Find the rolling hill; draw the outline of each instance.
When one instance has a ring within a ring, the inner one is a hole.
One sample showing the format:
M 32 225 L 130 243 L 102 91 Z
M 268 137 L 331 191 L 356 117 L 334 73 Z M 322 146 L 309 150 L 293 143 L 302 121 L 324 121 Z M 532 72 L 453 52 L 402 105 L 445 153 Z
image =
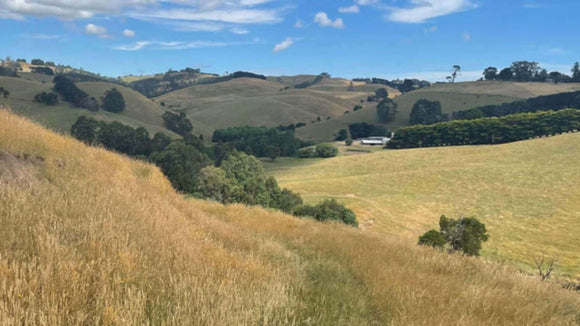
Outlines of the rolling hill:
M 326 160 L 311 160 L 290 159 L 265 164 L 282 186 L 301 193 L 306 200 L 315 202 L 325 198 L 336 198 L 353 208 L 365 228 L 388 235 L 401 235 L 416 242 L 417 237 L 432 228 L 437 228 L 439 216 L 444 215 L 454 218 L 462 216 L 476 217 L 487 225 L 491 238 L 484 246 L 483 255 L 499 261 L 509 261 L 521 268 L 531 271 L 534 258 L 543 255 L 557 259 L 559 263 L 556 273 L 562 277 L 576 279 L 580 278 L 580 237 L 580 189 L 577 185 L 580 181 L 580 133 L 494 146 L 446 147 L 398 151 L 386 150 L 364 155 L 343 156 Z
M 54 130 L 67 132 L 80 115 L 90 116 L 106 122 L 116 121 L 136 127 L 145 127 L 150 133 L 163 132 L 169 135 L 178 136 L 164 128 L 161 116 L 165 110 L 157 104 L 129 88 L 114 84 L 101 82 L 91 82 L 77 83 L 78 87 L 92 96 L 98 99 L 102 98 L 106 91 L 115 87 L 122 93 L 126 103 L 126 110 L 119 114 L 114 114 L 101 110 L 96 113 L 73 107 L 67 103 L 62 102 L 55 106 L 48 106 L 32 101 L 35 95 L 42 92 L 51 92 L 53 86 L 52 77 L 38 74 L 25 74 L 22 78 L 0 77 L 0 85 L 8 89 L 11 94 L 7 99 L 0 99 L 0 103 L 7 105 L 15 112 L 30 118 Z M 197 131 L 208 130 L 202 124 L 196 124 Z
M 49 131 L 4 110 L 0 110 L 0 306 L 0 324 L 105 325 L 492 325 L 576 325 L 580 320 L 580 296 L 551 282 L 543 282 L 502 265 L 419 247 L 415 243 L 396 236 L 389 237 L 340 225 L 303 220 L 266 210 L 235 205 L 228 206 L 188 199 L 177 193 L 156 167 L 97 148 L 89 148 L 77 141 Z
M 318 116 L 322 119 L 333 118 L 343 115 L 346 110 L 351 110 L 371 93 L 367 91 L 360 91 L 348 92 L 346 87 L 338 89 L 336 92 L 320 91 L 315 88 L 299 89 L 285 89 L 284 85 L 274 81 L 266 81 L 249 78 L 240 78 L 216 84 L 194 86 L 169 93 L 155 99 L 157 103 L 162 103 L 171 109 L 184 112 L 193 120 L 216 129 L 244 125 L 273 127 L 301 122 L 317 125 Z
M 399 113 L 395 121 L 386 125 L 388 129 L 393 130 L 408 124 L 408 120 L 413 106 L 418 99 L 426 99 L 441 102 L 443 112 L 448 113 L 480 106 L 498 104 L 545 95 L 580 90 L 580 84 L 523 83 L 491 81 L 473 82 L 447 84 L 435 84 L 431 86 L 397 96 L 395 100 L 399 106 Z M 297 130 L 297 136 L 303 139 L 319 142 L 326 141 L 331 141 L 334 134 L 341 129 L 348 129 L 349 124 L 357 122 L 365 122 L 371 124 L 379 124 L 376 114 L 376 103 L 367 103 L 364 110 L 323 122 L 317 125 L 309 125 Z

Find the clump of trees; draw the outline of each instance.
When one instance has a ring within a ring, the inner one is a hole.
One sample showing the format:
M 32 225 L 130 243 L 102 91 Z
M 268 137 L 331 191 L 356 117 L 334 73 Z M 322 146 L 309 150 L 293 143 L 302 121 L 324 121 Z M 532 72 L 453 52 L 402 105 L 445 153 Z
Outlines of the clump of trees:
M 571 69 L 571 75 L 569 76 L 556 71 L 549 72 L 541 67 L 537 62 L 529 61 L 514 61 L 510 67 L 505 68 L 500 71 L 495 67 L 488 67 L 483 72 L 483 79 L 488 80 L 517 81 L 518 82 L 543 82 L 550 81 L 556 83 L 565 82 L 563 83 L 576 82 L 580 82 L 580 63 L 576 62 Z
M 237 150 L 258 157 L 269 157 L 269 147 L 273 147 L 279 149 L 279 156 L 287 157 L 296 155 L 298 149 L 307 145 L 295 137 L 294 130 L 281 131 L 275 128 L 257 127 L 245 126 L 243 127 L 233 127 L 224 129 L 216 130 L 213 135 L 212 140 L 215 143 L 229 143 Z
M 332 221 L 341 222 L 348 225 L 354 226 L 358 226 L 355 213 L 351 210 L 347 208 L 342 204 L 333 199 L 329 200 L 326 200 L 314 206 L 305 205 L 298 208 L 294 213 L 297 216 L 304 217 L 308 216 L 320 221 Z
M 419 237 L 419 245 L 423 245 L 438 248 L 444 248 L 447 244 L 450 252 L 462 251 L 465 255 L 474 256 L 478 256 L 482 247 L 482 243 L 489 239 L 485 225 L 474 218 L 470 217 L 463 217 L 459 219 L 450 219 L 442 215 L 439 222 L 440 231 L 431 230 Z
M 72 80 L 63 75 L 57 75 L 54 79 L 54 91 L 60 95 L 65 101 L 70 103 L 75 106 L 85 108 L 91 111 L 99 111 L 99 105 L 97 100 L 91 97 L 86 93 L 78 88 Z
M 334 135 L 334 139 L 337 141 L 342 141 L 347 139 L 348 137 L 348 131 L 345 129 L 341 129 Z
M 91 145 L 97 145 L 154 163 L 162 170 L 175 189 L 199 198 L 211 199 L 225 204 L 236 203 L 255 205 L 279 210 L 292 214 L 302 209 L 303 201 L 299 195 L 287 189 L 280 188 L 275 178 L 266 175 L 261 162 L 254 157 L 238 151 L 230 144 L 216 144 L 213 149 L 205 147 L 199 138 L 186 136 L 182 139 L 172 139 L 161 133 L 156 133 L 152 139 L 144 128 L 133 128 L 117 122 L 107 123 L 81 116 L 71 128 L 71 133 L 74 137 Z M 311 213 L 302 211 L 296 216 L 311 216 L 320 221 L 330 219 L 342 221 L 350 225 L 356 225 L 356 215 L 338 203 L 324 203 Z
M 544 96 L 513 102 L 496 105 L 483 106 L 461 111 L 454 112 L 451 117 L 455 120 L 460 120 L 473 119 L 487 117 L 499 117 L 517 113 L 525 113 L 551 110 L 556 111 L 569 108 L 580 109 L 580 92 L 568 92 Z
M 334 145 L 326 143 L 323 143 L 316 146 L 315 151 L 317 156 L 323 158 L 329 158 L 337 156 L 338 152 L 338 150 Z
M 428 81 L 415 79 L 410 79 L 398 80 L 400 79 L 390 81 L 385 79 L 377 78 L 356 78 L 352 81 L 359 82 L 364 82 L 367 84 L 372 84 L 385 85 L 398 90 L 404 93 L 414 90 L 430 86 L 431 85 Z
M 382 100 L 376 107 L 378 120 L 383 123 L 386 123 L 394 121 L 398 112 L 398 104 L 391 99 L 387 97 Z
M 441 105 L 439 101 L 431 101 L 424 99 L 419 99 L 414 105 L 411 112 L 410 117 L 410 125 L 425 124 L 432 124 L 440 122 L 447 120 L 445 116 L 443 115 Z
M 193 126 L 190 120 L 187 118 L 185 113 L 181 112 L 177 114 L 166 110 L 162 117 L 164 122 L 164 126 L 168 129 L 182 136 L 191 133 L 193 130 Z
M 458 120 L 430 125 L 420 125 L 400 128 L 388 144 L 387 148 L 396 149 L 451 145 L 488 144 L 495 144 L 504 143 L 580 130 L 580 110 L 566 109 L 567 110 L 517 114 L 496 118 L 487 118 L 471 120 Z
M 34 101 L 38 103 L 42 103 L 48 106 L 53 106 L 57 104 L 58 104 L 58 97 L 56 94 L 52 93 L 43 92 L 38 94 L 34 96 Z
M 122 112 L 125 108 L 126 104 L 122 94 L 115 88 L 111 88 L 113 89 L 106 91 L 103 101 L 102 108 L 107 111 L 114 113 L 118 113 Z
M 365 138 L 373 136 L 387 136 L 388 132 L 386 128 L 382 126 L 373 125 L 365 123 L 354 123 L 349 125 L 349 130 L 352 138 L 355 139 Z

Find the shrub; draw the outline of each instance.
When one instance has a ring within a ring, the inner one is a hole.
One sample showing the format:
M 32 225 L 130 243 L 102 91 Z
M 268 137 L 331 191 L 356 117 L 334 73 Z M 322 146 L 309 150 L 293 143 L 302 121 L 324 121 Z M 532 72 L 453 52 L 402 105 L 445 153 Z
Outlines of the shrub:
M 57 104 L 58 102 L 58 97 L 56 94 L 43 92 L 38 94 L 34 96 L 34 101 L 39 103 L 43 103 L 48 106 L 52 106 Z
M 342 141 L 347 139 L 348 137 L 348 131 L 345 129 L 341 129 L 335 136 L 335 140 L 338 141 Z
M 298 150 L 296 155 L 297 155 L 298 158 L 311 158 L 315 157 L 316 154 L 314 149 L 310 147 L 306 148 L 303 148 Z
M 351 138 L 347 138 L 345 141 L 345 145 L 347 146 L 351 146 L 353 144 L 353 140 Z
M 441 233 L 435 230 L 431 230 L 419 237 L 419 241 L 418 244 L 428 246 L 442 248 L 444 247 L 446 243 L 445 239 Z
M 316 146 L 316 155 L 322 158 L 327 158 L 334 157 L 338 154 L 338 150 L 334 145 L 330 144 L 320 144 Z
M 358 223 L 356 219 L 356 214 L 351 210 L 347 208 L 342 204 L 333 199 L 331 200 L 326 200 L 315 206 L 311 206 L 305 205 L 300 207 L 295 211 L 295 215 L 300 217 L 309 216 L 318 221 L 336 221 L 353 226 L 358 226 Z
M 167 110 L 163 115 L 164 125 L 166 128 L 182 136 L 189 133 L 193 130 L 193 126 L 190 120 L 186 117 L 185 113 L 181 112 L 179 114 L 173 113 Z

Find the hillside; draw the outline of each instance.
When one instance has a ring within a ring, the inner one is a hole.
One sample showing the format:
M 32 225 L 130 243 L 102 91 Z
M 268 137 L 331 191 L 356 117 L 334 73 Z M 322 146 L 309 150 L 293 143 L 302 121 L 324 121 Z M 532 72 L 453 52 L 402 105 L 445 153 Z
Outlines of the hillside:
M 491 81 L 470 82 L 449 84 L 445 83 L 437 84 L 398 96 L 395 100 L 399 106 L 399 113 L 395 121 L 386 125 L 391 130 L 407 125 L 413 105 L 420 99 L 425 99 L 441 102 L 443 113 L 448 113 L 480 106 L 498 104 L 545 95 L 580 90 L 580 84 L 523 83 Z M 363 110 L 331 120 L 323 122 L 319 125 L 310 125 L 296 131 L 299 138 L 320 142 L 332 140 L 332 135 L 341 129 L 348 129 L 348 124 L 359 122 L 364 122 L 372 124 L 378 124 L 375 107 L 377 103 L 368 103 Z
M 169 183 L 156 167 L 96 148 L 89 148 L 76 141 L 51 132 L 4 110 L 0 110 L 0 275 L 0 324 L 18 324 L 82 325 L 89 324 L 124 325 L 162 324 L 167 325 L 237 325 L 245 324 L 294 325 L 461 325 L 574 325 L 580 320 L 580 297 L 575 293 L 497 264 L 423 248 L 396 236 L 388 237 L 343 226 L 303 220 L 261 209 L 222 205 L 186 199 L 172 190 Z
M 248 78 L 240 78 L 229 81 L 215 84 L 194 86 L 169 93 L 155 99 L 155 101 L 175 110 L 185 112 L 193 120 L 216 129 L 234 126 L 246 125 L 275 127 L 281 124 L 285 125 L 301 122 L 317 125 L 318 116 L 323 120 L 329 117 L 333 118 L 342 116 L 346 110 L 351 110 L 372 92 L 364 91 L 347 92 L 346 87 L 335 92 L 319 91 L 315 89 L 285 89 L 284 85 L 274 81 L 266 81 Z
M 92 96 L 100 100 L 104 95 L 106 91 L 115 87 L 122 93 L 126 103 L 126 110 L 119 114 L 114 114 L 101 110 L 96 113 L 73 107 L 67 103 L 62 102 L 55 106 L 48 106 L 32 101 L 35 95 L 42 92 L 51 92 L 53 86 L 52 77 L 35 74 L 24 74 L 22 78 L 0 77 L 0 85 L 8 89 L 11 94 L 7 99 L 1 98 L 0 102 L 12 108 L 14 112 L 30 118 L 54 130 L 67 132 L 80 115 L 90 116 L 106 122 L 116 121 L 136 127 L 145 127 L 152 134 L 160 131 L 170 135 L 175 135 L 170 131 L 164 128 L 161 116 L 165 110 L 155 103 L 135 91 L 123 86 L 101 82 L 91 82 L 77 83 L 78 87 Z M 196 124 L 197 132 L 208 130 L 202 124 Z
M 322 198 L 337 198 L 353 208 L 366 229 L 390 235 L 400 235 L 415 241 L 419 235 L 437 226 L 439 216 L 444 214 L 449 217 L 470 216 L 478 218 L 487 225 L 491 237 L 484 247 L 482 255 L 499 261 L 509 261 L 521 268 L 532 271 L 533 258 L 539 255 L 557 258 L 559 262 L 556 272 L 560 277 L 580 278 L 580 239 L 577 235 L 580 231 L 580 190 L 577 186 L 580 180 L 580 134 L 576 133 L 503 145 L 450 147 L 395 151 L 385 150 L 366 155 L 344 156 L 327 160 L 301 161 L 297 159 L 265 164 L 283 187 L 299 192 L 308 201 L 318 201 Z

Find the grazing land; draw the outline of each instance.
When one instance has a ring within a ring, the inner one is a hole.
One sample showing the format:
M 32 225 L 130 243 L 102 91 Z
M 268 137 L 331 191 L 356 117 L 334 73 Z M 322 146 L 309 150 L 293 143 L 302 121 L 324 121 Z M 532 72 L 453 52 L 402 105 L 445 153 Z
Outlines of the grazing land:
M 300 193 L 307 201 L 316 202 L 324 198 L 334 198 L 344 202 L 355 211 L 363 228 L 389 235 L 400 235 L 414 241 L 421 234 L 437 226 L 439 216 L 444 214 L 454 218 L 461 216 L 475 217 L 485 223 L 491 235 L 482 252 L 483 256 L 512 263 L 525 270 L 533 271 L 532 266 L 535 256 L 555 257 L 559 262 L 556 272 L 560 277 L 576 280 L 580 277 L 580 223 L 580 164 L 580 134 L 576 133 L 495 146 L 471 146 L 430 148 L 411 150 L 387 150 L 358 156 L 342 156 L 326 160 L 285 159 L 277 163 L 264 163 L 265 167 L 278 179 L 280 185 Z
M 544 282 L 503 265 L 421 247 L 403 237 L 361 231 L 348 226 L 304 220 L 262 209 L 237 205 L 227 206 L 185 198 L 172 189 L 168 180 L 154 166 L 97 148 L 90 148 L 72 139 L 52 132 L 4 110 L 0 110 L 0 288 L 0 324 L 17 324 L 24 320 L 31 324 L 70 325 L 93 324 L 122 325 L 162 324 L 167 325 L 265 324 L 272 325 L 458 325 L 575 325 L 580 319 L 580 296 L 550 281 Z M 553 139 L 572 150 L 578 149 L 567 142 L 567 136 Z M 491 228 L 492 237 L 501 238 L 499 228 Z M 395 195 L 405 184 L 390 189 Z M 550 224 L 555 227 L 559 221 L 550 216 Z M 574 224 L 568 224 L 566 232 L 573 232 Z M 379 154 L 365 158 L 384 159 Z M 332 164 L 339 161 L 330 160 L 319 164 Z

